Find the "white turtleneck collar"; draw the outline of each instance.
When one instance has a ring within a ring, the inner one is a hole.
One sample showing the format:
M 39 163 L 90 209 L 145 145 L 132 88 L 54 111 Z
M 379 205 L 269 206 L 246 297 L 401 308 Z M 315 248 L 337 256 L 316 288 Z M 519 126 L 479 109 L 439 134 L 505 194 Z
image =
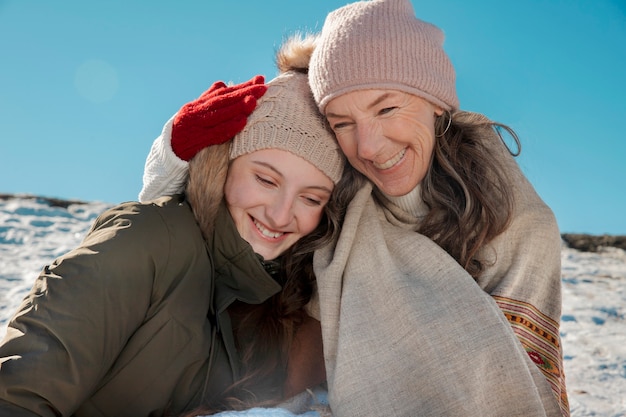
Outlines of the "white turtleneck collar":
M 412 191 L 402 196 L 392 196 L 382 193 L 390 202 L 407 213 L 417 218 L 423 218 L 428 212 L 428 208 L 423 201 L 421 197 L 421 186 L 419 183 Z

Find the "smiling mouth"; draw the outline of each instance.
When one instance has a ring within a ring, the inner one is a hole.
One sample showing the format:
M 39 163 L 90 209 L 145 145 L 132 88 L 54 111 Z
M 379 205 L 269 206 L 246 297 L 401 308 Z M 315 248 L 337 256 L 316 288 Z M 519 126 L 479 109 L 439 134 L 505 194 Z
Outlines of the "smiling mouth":
M 406 148 L 404 148 L 392 158 L 381 164 L 371 161 L 374 166 L 374 167 L 380 170 L 384 170 L 388 169 L 392 167 L 396 164 L 403 158 L 406 153 Z
M 285 234 L 282 232 L 273 232 L 266 228 L 260 223 L 255 219 L 253 219 L 253 221 L 256 227 L 261 233 L 262 235 L 267 237 L 269 238 L 276 239 L 280 237 Z

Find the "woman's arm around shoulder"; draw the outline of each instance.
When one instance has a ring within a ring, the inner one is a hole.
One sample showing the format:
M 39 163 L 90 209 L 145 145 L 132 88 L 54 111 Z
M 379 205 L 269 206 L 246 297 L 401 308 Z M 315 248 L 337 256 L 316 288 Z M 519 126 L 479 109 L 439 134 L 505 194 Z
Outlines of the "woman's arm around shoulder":
M 139 194 L 139 201 L 144 202 L 155 199 L 162 196 L 180 193 L 184 190 L 188 175 L 188 162 L 181 159 L 175 154 L 172 148 L 171 142 L 172 128 L 174 119 L 174 115 L 164 126 L 161 133 L 154 141 L 145 163 L 143 178 L 143 187 Z

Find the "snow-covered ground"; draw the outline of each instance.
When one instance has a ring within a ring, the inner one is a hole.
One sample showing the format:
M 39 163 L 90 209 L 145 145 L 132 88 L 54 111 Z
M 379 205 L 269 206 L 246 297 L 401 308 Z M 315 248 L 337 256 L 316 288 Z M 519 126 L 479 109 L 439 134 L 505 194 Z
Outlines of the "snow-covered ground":
M 595 253 L 580 252 L 564 246 L 562 251 L 563 293 L 562 335 L 565 355 L 565 366 L 572 416 L 626 417 L 626 254 L 623 250 L 611 248 Z M 5 335 L 7 322 L 44 264 L 69 250 L 78 244 L 97 215 L 107 208 L 106 204 L 96 202 L 72 204 L 67 207 L 49 205 L 47 201 L 26 196 L 10 197 L 0 197 L 0 339 Z M 282 410 L 260 410 L 255 413 L 226 413 L 230 415 L 259 415 L 286 416 L 292 414 Z M 307 416 L 320 414 L 311 411 Z

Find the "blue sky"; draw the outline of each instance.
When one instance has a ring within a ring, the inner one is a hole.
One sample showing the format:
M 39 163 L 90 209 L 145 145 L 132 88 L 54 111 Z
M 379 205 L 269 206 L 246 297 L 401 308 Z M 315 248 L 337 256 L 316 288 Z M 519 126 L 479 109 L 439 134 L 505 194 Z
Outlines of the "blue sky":
M 169 1 L 87 0 L 0 0 L 0 193 L 24 193 L 71 199 L 119 202 L 137 199 L 146 155 L 166 120 L 187 102 L 197 97 L 216 80 L 242 82 L 259 73 L 269 79 L 276 75 L 273 54 L 284 38 L 296 31 L 319 31 L 327 13 L 348 1 L 324 0 Z M 511 1 L 491 0 L 412 0 L 417 16 L 441 27 L 447 36 L 445 46 L 457 70 L 457 87 L 462 109 L 481 112 L 516 129 L 523 143 L 519 164 L 544 200 L 554 209 L 562 232 L 626 234 L 626 141 L 623 124 L 626 119 L 626 4 L 624 0 Z

